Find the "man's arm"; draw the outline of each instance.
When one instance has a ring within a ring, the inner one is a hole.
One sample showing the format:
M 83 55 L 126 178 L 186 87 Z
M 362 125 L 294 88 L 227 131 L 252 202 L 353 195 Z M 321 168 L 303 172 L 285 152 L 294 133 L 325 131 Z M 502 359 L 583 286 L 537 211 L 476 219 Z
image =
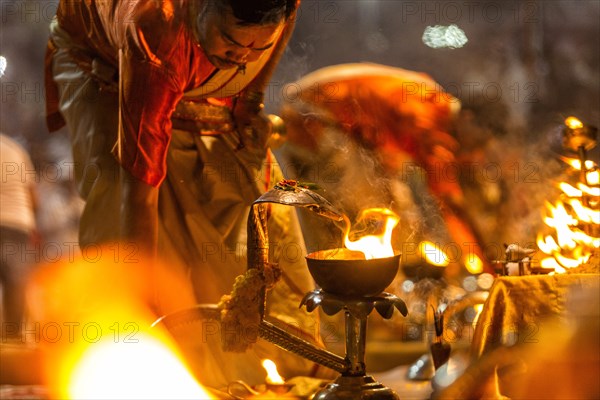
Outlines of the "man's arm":
M 155 258 L 157 254 L 158 238 L 158 188 L 145 183 L 134 177 L 128 172 L 121 167 L 121 179 L 120 183 L 122 192 L 121 197 L 122 201 L 120 226 L 121 236 L 125 243 L 134 243 L 138 251 L 144 256 Z

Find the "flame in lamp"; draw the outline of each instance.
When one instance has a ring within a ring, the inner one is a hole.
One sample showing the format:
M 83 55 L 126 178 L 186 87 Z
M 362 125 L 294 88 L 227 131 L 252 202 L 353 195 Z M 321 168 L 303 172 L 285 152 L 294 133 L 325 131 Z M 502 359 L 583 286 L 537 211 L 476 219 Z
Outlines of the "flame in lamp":
M 444 267 L 449 264 L 449 258 L 444 251 L 443 251 L 435 244 L 431 242 L 427 241 L 423 241 L 419 243 L 419 249 L 421 254 L 426 260 L 430 264 L 435 266 Z
M 382 223 L 382 228 L 380 234 L 370 235 L 365 235 L 354 241 L 350 239 L 350 235 L 351 225 L 345 216 L 346 228 L 344 239 L 344 243 L 347 248 L 351 250 L 362 252 L 367 260 L 379 258 L 393 257 L 395 254 L 391 242 L 393 230 L 399 222 L 399 217 L 392 211 L 386 208 L 372 208 L 361 211 L 357 219 L 359 222 L 369 218 L 376 220 Z
M 99 258 L 92 262 L 83 258 L 42 265 L 31 276 L 27 292 L 32 318 L 43 326 L 54 327 L 58 335 L 44 335 L 39 342 L 43 355 L 42 362 L 45 383 L 53 399 L 210 399 L 214 398 L 193 378 L 169 333 L 161 327 L 151 327 L 157 317 L 152 306 L 157 287 L 154 282 L 159 278 L 166 288 L 160 300 L 168 304 L 187 304 L 184 277 L 172 273 L 167 266 L 157 262 L 152 267 L 153 273 L 149 274 L 146 256 L 140 254 L 136 262 L 124 263 L 116 258 L 112 246 L 99 249 Z
M 266 382 L 270 384 L 284 384 L 285 382 L 283 378 L 279 374 L 276 365 L 273 361 L 268 359 L 262 360 L 262 365 L 267 372 Z

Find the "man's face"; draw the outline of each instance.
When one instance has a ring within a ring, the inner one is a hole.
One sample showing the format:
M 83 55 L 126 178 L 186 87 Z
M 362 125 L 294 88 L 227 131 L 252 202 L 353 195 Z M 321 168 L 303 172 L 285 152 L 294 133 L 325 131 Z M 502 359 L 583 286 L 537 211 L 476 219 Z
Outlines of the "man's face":
M 267 50 L 274 46 L 284 26 L 284 21 L 275 24 L 255 25 L 240 25 L 230 10 L 224 13 L 219 13 L 214 6 L 208 5 L 201 11 L 197 19 L 197 30 L 200 43 L 210 62 L 220 69 L 236 68 L 249 62 L 255 61 Z

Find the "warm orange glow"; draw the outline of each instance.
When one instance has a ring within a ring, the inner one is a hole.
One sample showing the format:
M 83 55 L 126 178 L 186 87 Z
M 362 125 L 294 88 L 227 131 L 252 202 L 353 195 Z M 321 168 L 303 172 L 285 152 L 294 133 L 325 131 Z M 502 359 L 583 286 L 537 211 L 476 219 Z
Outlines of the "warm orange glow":
M 583 128 L 583 123 L 575 117 L 571 116 L 569 116 L 569 117 L 565 119 L 565 125 L 571 129 L 574 129 Z
M 145 333 L 137 335 L 137 343 L 115 342 L 112 337 L 105 338 L 87 349 L 81 356 L 68 380 L 67 392 L 68 398 L 77 399 L 213 399 L 192 376 L 171 348 L 155 337 Z
M 466 269 L 472 274 L 479 274 L 483 272 L 483 263 L 481 259 L 475 254 L 470 253 L 472 254 L 469 254 L 465 257 L 464 262 Z
M 419 249 L 422 256 L 424 256 L 428 263 L 437 266 L 444 267 L 449 264 L 449 257 L 435 244 L 431 242 L 427 241 L 422 241 L 419 245 Z
M 52 398 L 69 399 L 100 399 L 117 398 L 122 399 L 171 398 L 211 398 L 194 379 L 177 352 L 170 335 L 162 327 L 152 327 L 152 323 L 159 317 L 155 314 L 156 294 L 161 290 L 161 304 L 178 310 L 194 302 L 186 288 L 184 277 L 173 273 L 157 262 L 153 265 L 143 254 L 122 263 L 117 257 L 112 246 L 98 249 L 98 256 L 93 262 L 83 258 L 40 266 L 33 275 L 28 290 L 32 319 L 45 329 L 39 344 L 44 356 L 43 360 L 44 380 Z
M 394 256 L 394 251 L 391 243 L 393 230 L 399 222 L 399 217 L 391 210 L 384 208 L 370 208 L 362 211 L 357 219 L 359 222 L 369 218 L 382 222 L 383 228 L 381 228 L 379 234 L 372 234 L 363 236 L 354 241 L 350 240 L 350 235 L 351 227 L 349 222 L 346 218 L 346 230 L 344 238 L 344 244 L 348 249 L 364 253 L 366 259 L 382 258 Z
M 284 384 L 285 382 L 283 378 L 279 374 L 276 365 L 273 361 L 268 359 L 262 360 L 262 365 L 267 372 L 266 382 L 272 384 Z

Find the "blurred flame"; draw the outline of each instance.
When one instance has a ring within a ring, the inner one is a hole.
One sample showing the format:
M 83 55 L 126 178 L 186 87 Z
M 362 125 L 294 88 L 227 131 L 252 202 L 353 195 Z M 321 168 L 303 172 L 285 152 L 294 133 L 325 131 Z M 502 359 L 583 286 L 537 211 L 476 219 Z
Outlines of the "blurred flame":
M 68 380 L 67 387 L 68 398 L 76 399 L 214 399 L 193 377 L 171 348 L 162 341 L 147 333 L 137 335 L 138 343 L 129 343 L 121 341 L 115 342 L 112 337 L 108 337 L 89 347 L 81 356 Z
M 470 253 L 465 257 L 464 263 L 467 270 L 472 274 L 479 274 L 483 272 L 483 262 L 476 254 Z
M 583 128 L 583 124 L 580 120 L 575 117 L 571 116 L 569 116 L 569 117 L 565 119 L 565 125 L 571 129 L 574 129 Z
M 449 264 L 449 257 L 435 244 L 431 242 L 427 241 L 422 241 L 419 245 L 419 249 L 421 253 L 430 264 L 437 266 L 444 267 Z
M 563 157 L 561 156 L 560 158 L 576 170 L 581 170 L 581 162 L 579 159 L 575 158 L 571 158 Z M 586 160 L 584 164 L 585 164 L 586 170 L 592 170 L 594 166 L 594 162 L 591 160 Z
M 591 196 L 596 197 L 600 196 L 600 187 L 592 188 L 591 188 L 588 186 L 581 183 L 578 183 L 577 186 L 581 191 Z
M 63 333 L 54 337 L 42 336 L 39 345 L 44 354 L 43 363 L 45 381 L 52 398 L 79 399 L 149 399 L 154 398 L 171 399 L 212 398 L 193 377 L 185 365 L 168 333 L 164 328 L 151 326 L 156 319 L 156 295 L 160 289 L 162 306 L 172 309 L 181 309 L 195 302 L 184 275 L 175 273 L 164 265 L 140 254 L 124 263 L 117 258 L 113 247 L 98 247 L 98 258 L 91 261 L 84 258 L 63 261 L 39 267 L 32 276 L 28 288 L 28 298 L 31 318 L 42 326 L 53 326 Z
M 565 182 L 560 182 L 559 187 L 567 196 L 572 197 L 582 197 L 582 191 Z
M 344 238 L 344 244 L 348 249 L 362 252 L 367 260 L 370 259 L 392 257 L 394 256 L 394 251 L 391 243 L 393 230 L 399 222 L 399 217 L 392 211 L 386 208 L 372 208 L 361 211 L 357 220 L 361 221 L 368 217 L 373 217 L 378 220 L 383 222 L 383 228 L 381 233 L 377 235 L 366 235 L 361 237 L 355 241 L 349 239 L 351 227 L 347 218 L 345 216 L 346 230 Z
M 596 186 L 600 184 L 600 171 L 596 170 L 594 170 L 586 173 L 587 181 L 590 185 L 594 185 Z
M 598 166 L 592 160 L 585 160 L 584 165 L 586 173 L 585 178 L 588 185 L 581 182 L 577 183 L 576 187 L 566 182 L 562 182 L 558 185 L 563 193 L 562 197 L 564 201 L 558 201 L 553 205 L 546 202 L 547 215 L 544 219 L 545 224 L 555 229 L 554 234 L 543 237 L 538 233 L 537 244 L 540 250 L 549 256 L 540 261 L 540 265 L 544 268 L 554 269 L 556 273 L 564 273 L 570 268 L 575 268 L 587 262 L 594 250 L 600 248 L 600 238 L 592 236 L 600 224 L 600 211 L 597 207 L 600 194 Z M 570 165 L 574 170 L 581 171 L 582 163 L 579 159 L 560 157 L 563 161 Z M 583 126 L 580 121 L 573 117 L 569 117 L 565 122 L 572 130 Z
M 262 360 L 262 365 L 267 372 L 266 382 L 273 384 L 284 384 L 285 382 L 283 378 L 279 374 L 276 365 L 273 361 L 268 359 Z

